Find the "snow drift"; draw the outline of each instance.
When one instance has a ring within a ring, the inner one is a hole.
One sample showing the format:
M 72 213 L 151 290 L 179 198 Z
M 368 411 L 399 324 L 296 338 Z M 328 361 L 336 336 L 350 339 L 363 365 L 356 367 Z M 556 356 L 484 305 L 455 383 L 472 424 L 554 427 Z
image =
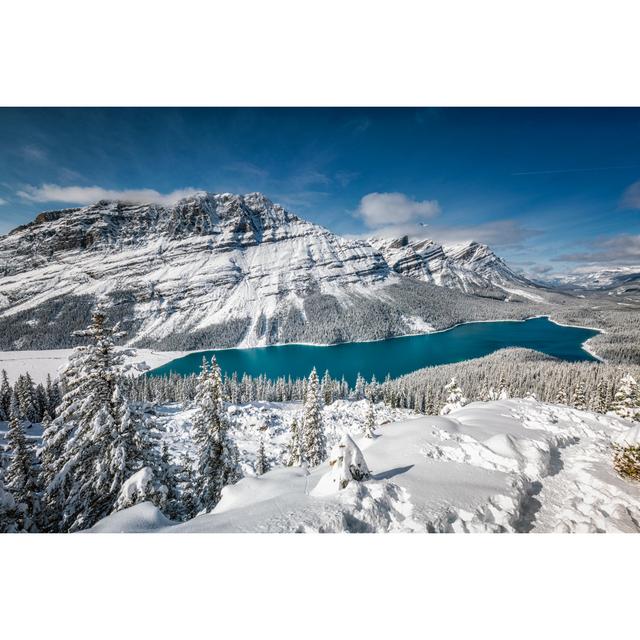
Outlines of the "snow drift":
M 634 425 L 627 420 L 529 400 L 515 399 L 483 403 L 473 403 L 443 416 L 428 416 L 378 426 L 374 439 L 360 437 L 362 425 L 351 429 L 351 436 L 359 449 L 372 476 L 333 492 L 315 491 L 332 471 L 328 461 L 309 472 L 299 467 L 278 467 L 259 477 L 248 477 L 224 489 L 221 501 L 212 512 L 180 524 L 169 522 L 147 502 L 105 518 L 92 531 L 233 532 L 640 532 L 640 485 L 621 479 L 612 468 L 611 442 Z

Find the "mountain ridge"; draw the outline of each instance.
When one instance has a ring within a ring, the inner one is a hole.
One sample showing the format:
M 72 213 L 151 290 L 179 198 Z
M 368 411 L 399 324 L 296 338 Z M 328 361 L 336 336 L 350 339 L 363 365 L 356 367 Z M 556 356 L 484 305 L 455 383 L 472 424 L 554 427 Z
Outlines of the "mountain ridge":
M 513 273 L 487 246 L 474 243 L 440 250 L 439 257 L 427 256 L 431 241 L 412 241 L 412 257 L 422 264 L 422 277 L 401 261 L 394 261 L 390 246 L 345 238 L 295 215 L 258 192 L 243 195 L 200 192 L 170 206 L 103 200 L 89 206 L 41 212 L 33 221 L 0 238 L 0 330 L 11 317 L 23 328 L 11 328 L 2 348 L 26 348 L 32 338 L 21 342 L 21 333 L 34 337 L 29 325 L 59 329 L 60 319 L 75 327 L 73 306 L 85 310 L 98 300 L 107 298 L 127 327 L 135 343 L 155 346 L 169 342 L 172 348 L 193 347 L 194 336 L 216 346 L 254 346 L 288 341 L 295 336 L 317 342 L 345 341 L 365 337 L 369 339 L 433 328 L 445 322 L 443 314 L 453 321 L 466 314 L 451 311 L 455 305 L 462 307 L 469 302 L 456 294 L 449 302 L 442 294 L 454 291 L 501 301 L 535 300 L 534 285 Z M 427 308 L 426 299 L 438 307 L 438 312 Z M 172 336 L 191 336 L 176 342 Z M 312 328 L 316 325 L 325 327 L 319 333 Z

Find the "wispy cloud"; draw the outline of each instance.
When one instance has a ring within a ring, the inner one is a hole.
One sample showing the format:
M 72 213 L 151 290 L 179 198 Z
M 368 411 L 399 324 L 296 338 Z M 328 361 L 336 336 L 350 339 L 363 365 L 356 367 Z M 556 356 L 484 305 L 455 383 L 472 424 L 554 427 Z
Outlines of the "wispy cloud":
M 597 239 L 588 245 L 584 251 L 563 254 L 553 258 L 554 261 L 607 265 L 640 265 L 640 235 L 620 234 L 612 237 Z
M 45 149 L 36 145 L 24 145 L 20 151 L 22 156 L 26 159 L 32 161 L 42 162 L 48 159 L 48 155 Z
M 0 206 L 7 204 L 7 201 L 5 199 L 1 198 L 0 199 Z
M 192 195 L 199 190 L 192 188 L 180 189 L 164 194 L 152 189 L 139 189 L 119 190 L 107 189 L 97 186 L 84 187 L 80 186 L 62 186 L 54 184 L 44 184 L 38 187 L 34 186 L 27 186 L 17 192 L 18 196 L 25 200 L 42 203 L 51 202 L 58 202 L 74 204 L 92 204 L 100 200 L 121 200 L 133 202 L 145 202 L 170 205 L 185 197 Z
M 267 178 L 269 174 L 267 170 L 250 162 L 242 161 L 237 161 L 229 164 L 224 167 L 226 171 L 240 175 L 244 177 L 263 179 Z
M 400 192 L 380 193 L 375 192 L 365 195 L 361 200 L 356 214 L 364 221 L 366 227 L 375 228 L 390 225 L 402 225 L 432 218 L 440 213 L 440 206 L 436 200 L 428 200 L 418 201 Z
M 577 173 L 586 172 L 593 172 L 614 170 L 623 169 L 640 168 L 640 164 L 635 164 L 633 165 L 620 165 L 596 167 L 555 169 L 549 169 L 514 172 L 510 175 L 517 176 L 544 175 L 551 174 Z
M 629 186 L 625 191 L 621 199 L 620 206 L 624 208 L 631 209 L 640 209 L 640 180 L 639 180 Z

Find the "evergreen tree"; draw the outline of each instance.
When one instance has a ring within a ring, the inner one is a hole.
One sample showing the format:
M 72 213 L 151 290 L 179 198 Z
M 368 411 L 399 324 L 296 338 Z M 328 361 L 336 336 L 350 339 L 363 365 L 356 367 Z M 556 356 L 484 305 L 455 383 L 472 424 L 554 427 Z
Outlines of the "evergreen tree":
M 302 466 L 303 462 L 301 429 L 297 419 L 294 415 L 290 428 L 291 434 L 287 449 L 287 466 Z
M 321 392 L 325 405 L 329 405 L 334 401 L 333 392 L 333 386 L 331 378 L 328 370 L 326 370 L 323 377 L 321 385 Z
M 567 395 L 565 389 L 561 387 L 556 394 L 555 403 L 558 404 L 566 405 L 568 400 Z
M 48 412 L 48 405 L 45 388 L 42 384 L 38 384 L 35 389 L 35 397 L 36 419 L 37 422 L 41 422 L 44 415 L 47 410 Z
M 195 496 L 193 465 L 193 461 L 185 451 L 181 457 L 180 461 L 178 479 L 180 497 L 179 508 L 179 516 L 182 520 L 194 517 L 198 511 L 198 505 Z
M 436 412 L 435 404 L 434 403 L 433 396 L 429 394 L 426 398 L 425 403 L 425 409 L 424 411 L 426 415 L 434 415 Z
M 34 446 L 27 440 L 23 425 L 14 413 L 11 417 L 7 437 L 10 460 L 5 476 L 6 488 L 12 495 L 15 505 L 18 530 L 22 531 L 33 532 L 38 530 L 39 506 L 38 481 Z
M 314 367 L 309 377 L 306 389 L 306 397 L 304 405 L 302 432 L 302 455 L 305 461 L 312 467 L 320 464 L 327 458 L 326 441 L 322 416 L 322 404 L 317 373 Z
M 573 405 L 576 409 L 583 410 L 587 409 L 586 394 L 586 390 L 583 384 L 579 384 L 576 389 L 574 393 L 573 400 Z
M 636 380 L 630 374 L 626 374 L 620 382 L 619 388 L 614 397 L 613 406 L 613 411 L 620 417 L 630 420 L 636 420 L 640 413 L 640 407 L 638 407 L 638 398 L 637 400 L 638 386 Z
M 37 422 L 39 417 L 38 412 L 36 407 L 35 390 L 31 376 L 29 373 L 19 376 L 16 386 L 16 393 L 20 408 L 20 413 L 22 417 L 32 423 Z
M 260 476 L 270 470 L 270 465 L 265 453 L 264 441 L 261 437 L 259 444 L 258 454 L 257 455 L 255 471 L 257 476 Z
M 445 405 L 440 412 L 441 415 L 446 415 L 455 410 L 463 406 L 468 402 L 458 384 L 455 375 L 449 383 L 443 388 L 447 394 Z
M 358 372 L 354 389 L 353 398 L 356 400 L 362 400 L 365 396 L 365 390 L 366 382 L 362 375 Z
M 45 390 L 47 407 L 47 411 L 50 416 L 54 416 L 57 408 L 61 401 L 60 389 L 58 383 L 53 383 L 49 373 L 47 377 Z
M 90 527 L 101 518 L 109 514 L 118 495 L 124 478 L 120 471 L 122 459 L 114 459 L 122 440 L 121 425 L 123 399 L 117 391 L 117 367 L 122 358 L 114 352 L 114 340 L 122 335 L 116 327 L 107 326 L 104 312 L 100 309 L 94 313 L 89 328 L 74 334 L 88 339 L 89 344 L 75 349 L 64 374 L 65 394 L 57 411 L 58 415 L 43 435 L 42 460 L 42 478 L 45 483 L 44 494 L 45 514 L 48 528 L 63 531 L 74 531 Z
M 608 390 L 607 385 L 602 379 L 598 384 L 596 394 L 594 409 L 597 413 L 605 414 L 609 411 Z
M 5 421 L 10 419 L 10 407 L 12 392 L 8 379 L 6 371 L 3 368 L 2 373 L 2 382 L 0 386 L 0 420 Z
M 136 472 L 122 484 L 113 506 L 113 512 L 128 508 L 142 502 L 150 502 L 163 511 L 166 507 L 166 503 L 168 491 L 160 479 L 149 466 L 145 466 Z
M 105 444 L 104 455 L 109 466 L 106 472 L 110 481 L 108 492 L 115 500 L 125 482 L 149 462 L 153 468 L 154 456 L 154 450 L 152 444 L 147 441 L 142 425 L 142 417 L 132 410 L 129 402 L 123 395 L 120 385 L 116 383 L 112 398 L 112 405 L 115 415 L 113 426 L 114 431 L 109 434 L 108 440 Z
M 0 466 L 0 534 L 5 533 L 16 532 L 18 527 L 15 501 L 11 493 L 6 488 L 4 480 L 4 471 Z
M 505 377 L 501 375 L 498 388 L 498 395 L 497 399 L 502 400 L 509 399 L 510 396 Z
M 375 411 L 373 403 L 369 401 L 365 418 L 364 433 L 365 437 L 369 439 L 375 438 L 374 437 L 375 415 Z
M 167 489 L 164 512 L 171 520 L 182 520 L 185 515 L 184 511 L 180 502 L 180 495 L 178 491 L 178 467 L 172 462 L 166 442 L 162 443 L 160 461 L 158 474 L 159 480 Z
M 197 410 L 193 420 L 194 438 L 198 453 L 196 464 L 195 494 L 198 501 L 200 510 L 211 511 L 219 501 L 223 487 L 236 482 L 242 475 L 239 467 L 237 450 L 229 432 L 229 425 L 223 408 L 220 370 L 213 355 L 210 369 L 203 360 L 196 399 Z

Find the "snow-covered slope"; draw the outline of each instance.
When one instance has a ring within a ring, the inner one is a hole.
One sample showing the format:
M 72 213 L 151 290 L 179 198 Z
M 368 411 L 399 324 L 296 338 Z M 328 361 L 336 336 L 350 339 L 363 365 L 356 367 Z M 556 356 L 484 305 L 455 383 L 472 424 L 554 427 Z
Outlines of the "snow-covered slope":
M 359 336 L 369 339 L 410 331 L 417 321 L 411 310 L 398 311 L 398 304 L 381 290 L 396 287 L 395 294 L 414 299 L 415 279 L 471 293 L 500 289 L 503 298 L 514 295 L 540 301 L 541 297 L 531 293 L 530 283 L 515 275 L 487 246 L 475 244 L 445 248 L 428 241 L 401 243 L 347 239 L 297 217 L 258 193 L 244 195 L 200 193 L 171 206 L 105 201 L 86 207 L 43 212 L 31 223 L 18 228 L 0 239 L 0 321 L 4 350 L 70 346 L 67 342 L 42 340 L 48 334 L 66 335 L 85 324 L 96 300 L 107 300 L 114 316 L 121 320 L 132 344 L 170 349 L 193 349 L 203 346 L 251 346 L 288 341 L 300 335 L 300 325 L 327 322 L 332 340 L 346 329 L 329 326 L 340 316 L 346 323 L 368 325 L 367 316 L 374 315 L 388 324 L 376 335 Z M 343 308 L 365 309 L 369 304 L 372 308 L 356 320 L 344 320 Z M 438 308 L 457 303 L 442 296 Z
M 103 201 L 88 207 L 41 213 L 33 223 L 19 228 L 0 240 L 0 262 L 5 268 L 0 283 L 0 307 L 5 317 L 65 296 L 99 298 L 108 296 L 136 318 L 135 337 L 161 338 L 174 333 L 195 332 L 213 325 L 239 321 L 238 336 L 248 335 L 248 342 L 259 343 L 264 334 L 264 319 L 314 293 L 340 294 L 352 287 L 366 291 L 378 282 L 387 282 L 394 277 L 381 256 L 364 242 L 343 239 L 325 229 L 296 217 L 260 194 L 238 195 L 201 193 L 170 207 Z
M 369 243 L 380 251 L 391 268 L 399 274 L 423 280 L 440 286 L 457 289 L 469 293 L 482 293 L 496 289 L 538 301 L 542 300 L 535 284 L 514 272 L 486 245 L 472 242 L 449 246 L 443 246 L 429 239 L 411 240 L 406 236 L 392 239 L 371 238 Z
M 363 438 L 359 402 L 348 408 L 344 402 L 332 409 L 337 420 L 325 418 L 336 432 L 330 440 L 345 432 L 354 436 L 373 478 L 361 483 L 353 483 L 331 495 L 319 495 L 313 490 L 329 470 L 326 463 L 308 473 L 304 469 L 277 467 L 260 477 L 249 476 L 224 490 L 222 500 L 212 512 L 181 524 L 167 523 L 158 511 L 147 502 L 105 518 L 94 527 L 95 532 L 138 531 L 185 532 L 519 532 L 640 532 L 640 485 L 622 479 L 613 471 L 611 442 L 632 425 L 624 420 L 530 400 L 513 399 L 486 403 L 473 403 L 446 416 L 419 417 L 378 426 L 373 440 Z M 257 420 L 253 440 L 273 432 L 276 439 L 279 420 Z M 281 410 L 272 404 L 265 411 L 274 415 Z M 250 421 L 245 421 L 245 433 L 251 433 Z M 351 416 L 341 424 L 339 415 Z

